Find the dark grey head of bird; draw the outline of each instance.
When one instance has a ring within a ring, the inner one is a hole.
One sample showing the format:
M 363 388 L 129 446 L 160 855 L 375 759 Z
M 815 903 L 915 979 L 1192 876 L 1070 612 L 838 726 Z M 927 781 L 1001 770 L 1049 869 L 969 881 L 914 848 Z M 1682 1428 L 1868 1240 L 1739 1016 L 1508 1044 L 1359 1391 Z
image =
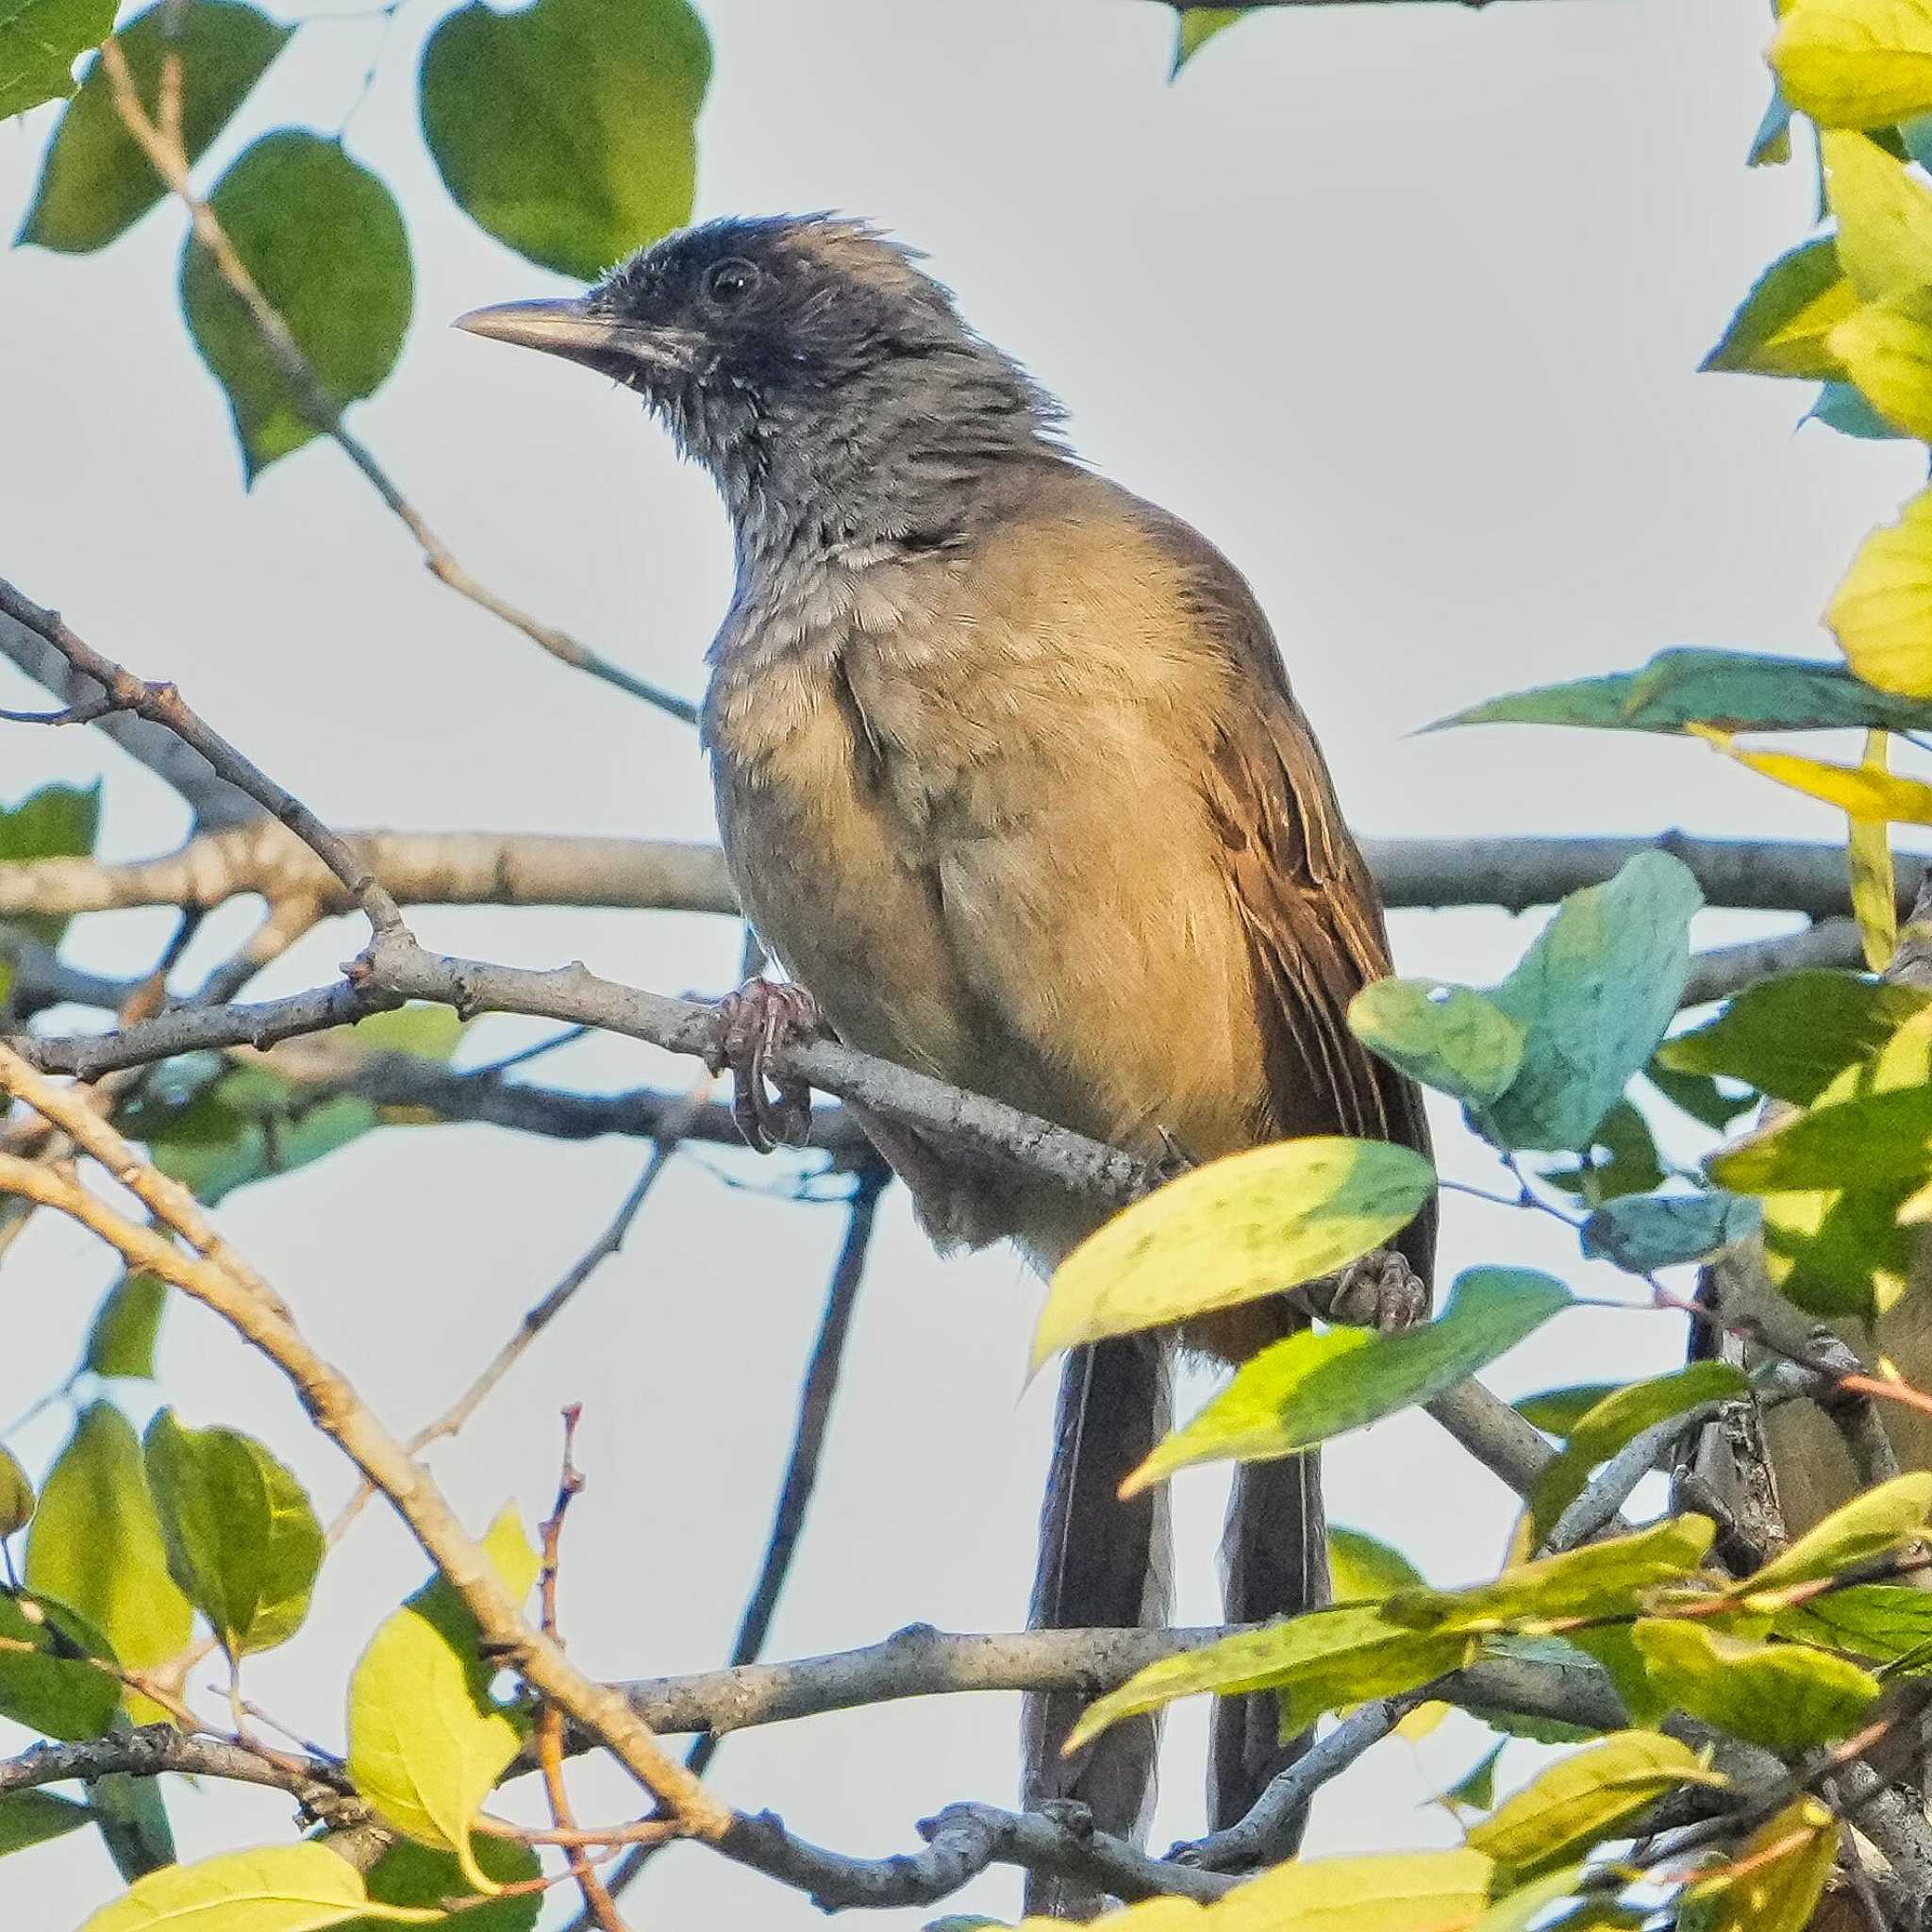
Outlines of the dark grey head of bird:
M 667 424 L 684 452 L 711 471 L 738 525 L 741 545 L 941 540 L 964 514 L 974 481 L 991 466 L 1065 459 L 1057 431 L 1060 411 L 1018 365 L 963 323 L 948 291 L 918 267 L 915 256 L 865 224 L 825 216 L 721 219 L 678 232 L 629 258 L 582 298 L 509 303 L 464 314 L 457 327 L 575 360 L 636 391 Z

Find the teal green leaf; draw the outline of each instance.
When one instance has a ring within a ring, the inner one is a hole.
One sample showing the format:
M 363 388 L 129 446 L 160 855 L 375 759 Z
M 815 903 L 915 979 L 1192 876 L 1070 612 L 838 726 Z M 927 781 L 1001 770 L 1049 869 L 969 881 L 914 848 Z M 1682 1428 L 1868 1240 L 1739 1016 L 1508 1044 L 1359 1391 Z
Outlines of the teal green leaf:
M 1260 1460 L 1291 1454 L 1429 1400 L 1496 1359 L 1573 1301 L 1562 1283 L 1534 1271 L 1491 1267 L 1467 1271 L 1457 1279 L 1447 1306 L 1436 1320 L 1400 1333 L 1384 1335 L 1352 1327 L 1302 1331 L 1264 1350 L 1239 1370 L 1230 1384 L 1191 1422 L 1168 1437 L 1124 1482 L 1122 1494 L 1132 1494 L 1180 1468 L 1208 1459 Z
M 1762 1222 L 1759 1203 L 1716 1190 L 1693 1194 L 1624 1196 L 1606 1203 L 1591 1213 L 1578 1232 L 1585 1255 L 1607 1259 L 1640 1276 L 1657 1269 L 1699 1259 L 1753 1233 Z
M 92 855 L 98 831 L 100 806 L 99 782 L 84 787 L 55 783 L 38 789 L 10 808 L 0 809 L 0 863 L 45 858 Z M 65 915 L 37 914 L 9 918 L 8 923 L 23 928 L 49 946 L 58 944 L 69 923 Z
M 112 1659 L 111 1645 L 65 1606 L 0 1591 L 0 1715 L 49 1738 L 75 1740 L 103 1735 L 120 1711 L 121 1687 L 115 1678 L 82 1659 L 91 1656 Z M 23 1643 L 34 1645 L 30 1652 L 13 1647 Z
M 97 1829 L 112 1861 L 125 1882 L 129 1883 L 176 1862 L 177 1855 L 161 1779 L 116 1773 L 96 1780 L 91 1788 Z M 117 1713 L 115 1726 L 126 1725 L 127 1718 Z
M 169 1288 L 159 1277 L 144 1271 L 131 1271 L 120 1278 L 100 1304 L 89 1333 L 83 1366 L 92 1373 L 108 1377 L 152 1379 L 155 1374 L 155 1351 Z
M 159 203 L 165 191 L 161 179 L 125 126 L 99 60 L 92 64 L 45 150 L 42 170 L 18 242 L 64 252 L 89 252 L 113 242 Z M 181 136 L 191 161 L 205 153 L 294 31 L 239 0 L 188 0 L 179 9 L 176 45 L 181 58 Z M 152 6 L 121 27 L 115 37 L 147 112 L 156 116 L 167 41 L 161 6 Z
M 1810 1104 L 1841 1071 L 1870 1058 L 1907 1022 L 1932 1005 L 1932 994 L 1917 989 L 1839 971 L 1806 970 L 1765 980 L 1743 990 L 1709 1023 L 1666 1041 L 1657 1054 L 1658 1065 L 1675 1072 L 1726 1076 L 1741 1081 L 1764 1094 L 1801 1106 Z
M 0 1857 L 57 1839 L 91 1822 L 93 1815 L 92 1807 L 38 1789 L 31 1788 L 0 1794 Z
M 1523 1065 L 1511 1086 L 1479 1116 L 1485 1133 L 1507 1148 L 1573 1149 L 1587 1146 L 1631 1078 L 1649 1059 L 1677 1009 L 1689 970 L 1689 922 L 1704 901 L 1693 876 L 1680 861 L 1654 850 L 1635 855 L 1608 883 L 1570 894 L 1508 978 L 1491 996 L 1524 1028 Z
M 425 140 L 451 196 L 478 225 L 526 258 L 580 280 L 593 279 L 616 260 L 689 221 L 693 196 L 696 120 L 711 74 L 710 47 L 703 24 L 687 0 L 543 0 L 507 13 L 474 0 L 443 17 L 425 47 L 420 75 L 421 117 Z
M 1851 382 L 1835 380 L 1824 384 L 1810 409 L 1801 421 L 1815 421 L 1840 434 L 1864 441 L 1909 440 L 1905 432 L 1887 421 Z
M 368 397 L 387 379 L 400 354 L 413 302 L 413 274 L 407 234 L 392 194 L 379 177 L 348 157 L 338 141 L 287 127 L 264 136 L 242 154 L 214 186 L 209 202 L 268 302 L 280 313 L 325 391 L 337 406 Z M 198 244 L 191 239 L 182 258 L 179 297 L 197 348 L 228 398 L 248 479 L 319 433 L 283 379 L 248 311 Z
M 45 1479 L 26 1547 L 25 1578 L 30 1589 L 72 1607 L 103 1633 L 122 1665 L 144 1670 L 173 1657 L 186 1646 L 192 1631 L 192 1608 L 169 1574 L 159 1522 L 147 1480 L 140 1443 L 130 1424 L 110 1403 L 95 1402 L 82 1411 L 73 1436 Z M 128 1705 L 138 1723 L 165 1715 L 146 1699 L 129 1691 Z
M 164 1407 L 151 1423 L 143 1444 L 147 1472 L 158 1512 L 171 1574 L 232 1658 L 274 1647 L 293 1634 L 305 1618 L 325 1549 L 322 1528 L 303 1487 L 258 1441 L 227 1428 L 187 1429 Z
M 1853 1663 L 1830 1654 L 1791 1644 L 1763 1645 L 1735 1639 L 1689 1620 L 1644 1619 L 1635 1624 L 1631 1637 L 1659 1689 L 1677 1709 L 1790 1759 L 1847 1734 L 1863 1723 L 1881 1691 L 1877 1679 Z
M 1465 987 L 1445 987 L 1431 981 L 1388 977 L 1373 983 L 1357 994 L 1349 1008 L 1349 1024 L 1356 1036 L 1386 1060 L 1421 1082 L 1467 1104 L 1479 1107 L 1496 1098 L 1511 1084 L 1522 1062 L 1525 1037 L 1521 1026 L 1482 994 Z
M 1438 721 L 1430 729 L 1479 724 L 1524 723 L 1676 734 L 1694 722 L 1735 732 L 1798 730 L 1847 727 L 1914 729 L 1932 724 L 1932 706 L 1875 691 L 1855 679 L 1842 663 L 1704 648 L 1678 648 L 1661 652 L 1635 672 L 1594 676 L 1499 696 Z
M 82 53 L 105 41 L 113 27 L 114 0 L 0 0 L 0 122 L 48 102 L 74 94 L 73 65 Z

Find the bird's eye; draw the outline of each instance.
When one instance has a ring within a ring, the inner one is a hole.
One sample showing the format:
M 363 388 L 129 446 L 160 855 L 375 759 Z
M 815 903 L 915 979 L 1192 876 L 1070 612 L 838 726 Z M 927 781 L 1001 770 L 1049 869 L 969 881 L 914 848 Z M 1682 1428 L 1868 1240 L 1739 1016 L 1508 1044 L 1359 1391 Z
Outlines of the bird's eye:
M 761 273 L 754 262 L 734 257 L 716 262 L 706 271 L 702 282 L 702 291 L 707 300 L 717 308 L 732 308 L 743 302 L 758 282 Z

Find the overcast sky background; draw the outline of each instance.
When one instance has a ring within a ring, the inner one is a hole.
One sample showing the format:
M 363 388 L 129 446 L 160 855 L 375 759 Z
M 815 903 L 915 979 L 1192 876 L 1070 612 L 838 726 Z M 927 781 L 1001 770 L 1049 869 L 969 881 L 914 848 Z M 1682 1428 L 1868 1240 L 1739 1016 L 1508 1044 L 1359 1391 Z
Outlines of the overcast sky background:
M 1694 829 L 1832 838 L 1832 817 L 1685 742 L 1504 728 L 1417 738 L 1419 724 L 1498 690 L 1632 664 L 1673 642 L 1828 652 L 1814 619 L 1860 535 L 1914 487 L 1922 453 L 1793 430 L 1801 387 L 1693 373 L 1738 297 L 1811 218 L 1812 173 L 1741 166 L 1766 92 L 1759 0 L 1548 0 L 1533 5 L 1285 8 L 1224 34 L 1170 87 L 1171 13 L 1137 0 L 708 0 L 718 67 L 702 126 L 699 213 L 837 208 L 873 216 L 926 249 L 972 319 L 1066 399 L 1086 455 L 1204 528 L 1255 581 L 1357 827 L 1373 834 Z M 0 571 L 144 675 L 175 677 L 212 722 L 336 824 L 709 836 L 708 788 L 687 729 L 562 668 L 427 578 L 409 541 L 335 452 L 315 444 L 243 493 L 224 409 L 175 312 L 179 217 L 162 209 L 102 258 L 14 251 L 0 266 Z M 707 1668 L 722 1659 L 762 1544 L 841 1213 L 784 1202 L 779 1164 L 709 1153 L 685 1158 L 596 1282 L 435 1469 L 474 1525 L 513 1495 L 534 1524 L 554 1487 L 558 1406 L 582 1401 L 585 1492 L 568 1532 L 563 1609 L 575 1657 L 608 1676 Z M 710 491 L 628 399 L 574 369 L 448 332 L 461 309 L 563 286 L 490 242 L 448 204 L 415 135 L 412 67 L 437 8 L 408 0 L 349 142 L 399 188 L 417 257 L 416 321 L 399 373 L 351 419 L 457 552 L 494 587 L 666 685 L 692 693 L 730 582 L 728 535 Z M 1005 1254 L 937 1264 L 896 1191 L 888 1197 L 810 1525 L 771 1651 L 788 1657 L 874 1641 L 908 1621 L 1002 1630 L 1023 1622 L 1052 1381 L 1020 1382 L 1036 1287 Z M 407 1432 L 444 1407 L 610 1216 L 643 1152 L 458 1129 L 394 1130 L 226 1204 L 221 1220 L 393 1426 Z M 718 1760 L 720 1791 L 851 1853 L 908 1848 L 915 1820 L 949 1799 L 1011 1796 L 1014 1699 L 908 1705 L 740 1736 Z M 1328 1456 L 1331 1515 L 1392 1539 L 1443 1583 L 1494 1564 L 1509 1499 L 1421 1417 L 1349 1439 Z M 425 942 L 540 966 L 572 958 L 644 987 L 721 991 L 734 979 L 737 936 L 725 922 L 652 915 L 425 910 Z M 299 1731 L 337 1742 L 352 1657 L 425 1566 L 394 1523 L 371 1509 L 329 1565 L 303 1636 L 248 1669 L 254 1695 Z M 188 1419 L 253 1428 L 297 1465 L 328 1512 L 349 1482 L 274 1374 L 194 1309 L 171 1311 L 161 1389 Z M 6 1265 L 0 1417 L 64 1374 L 110 1266 L 92 1239 L 43 1215 Z M 1482 1734 L 1458 1721 L 1415 1750 L 1391 1741 L 1323 1797 L 1309 1841 L 1326 1850 L 1450 1840 L 1427 1797 L 1478 1756 Z M 165 850 L 183 828 L 179 804 L 92 735 L 0 726 L 0 796 L 105 772 L 108 852 Z M 377 43 L 371 22 L 306 27 L 221 145 L 216 163 L 272 125 L 337 125 Z M 1668 1367 L 1682 1339 L 1664 1316 L 1573 1311 L 1496 1370 L 1506 1392 Z M 817 1924 L 806 1902 L 691 1849 L 664 1857 L 630 1902 L 639 1926 Z M 1560 1228 L 1450 1196 L 1441 1280 L 1481 1258 L 1540 1262 L 1586 1290 L 1635 1298 L 1622 1277 L 1579 1264 Z M 97 1841 L 81 1834 L 6 1867 L 10 1932 L 70 1932 L 115 1882 Z M 1535 923 L 1474 912 L 1395 919 L 1400 966 L 1481 983 L 1507 969 Z M 288 1806 L 271 1794 L 174 1789 L 184 1857 L 283 1835 Z M 1221 1475 L 1176 1481 L 1182 1621 L 1210 1621 Z M 585 1086 L 689 1079 L 690 1064 L 598 1040 L 541 1070 Z M 1176 1713 L 1159 1838 L 1199 1829 L 1202 1711 Z M 149 958 L 167 919 L 132 913 L 85 922 L 71 956 L 116 971 Z M 0 128 L 0 221 L 17 226 L 53 112 Z M 358 941 L 346 921 L 300 947 L 264 990 L 320 983 Z M 1011 1873 L 985 1878 L 949 1907 L 1016 1914 Z M 603 1818 L 630 1803 L 619 1779 L 587 1771 L 579 1810 Z M 503 1020 L 475 1027 L 466 1052 L 485 1058 L 541 1030 Z M 1445 1171 L 1485 1179 L 1486 1157 L 1442 1118 Z M 30 1462 L 51 1456 L 69 1424 L 58 1413 L 17 1439 Z M 206 936 L 190 971 L 243 929 L 237 910 Z M 1766 929 L 1737 915 L 1704 922 L 1705 941 Z

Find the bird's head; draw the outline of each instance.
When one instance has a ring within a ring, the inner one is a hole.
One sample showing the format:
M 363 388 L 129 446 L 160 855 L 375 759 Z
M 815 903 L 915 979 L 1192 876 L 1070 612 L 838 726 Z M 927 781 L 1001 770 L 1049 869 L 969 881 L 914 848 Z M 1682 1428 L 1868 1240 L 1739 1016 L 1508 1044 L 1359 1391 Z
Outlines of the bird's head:
M 964 325 L 948 291 L 918 266 L 915 255 L 863 223 L 822 216 L 720 219 L 678 232 L 625 260 L 583 297 L 507 303 L 460 316 L 458 328 L 576 360 L 636 391 L 667 424 L 686 453 L 712 470 L 740 521 L 762 499 L 813 497 L 813 511 L 876 488 L 916 486 L 920 468 L 957 470 L 959 458 L 1052 446 L 1058 411 L 1018 366 Z

